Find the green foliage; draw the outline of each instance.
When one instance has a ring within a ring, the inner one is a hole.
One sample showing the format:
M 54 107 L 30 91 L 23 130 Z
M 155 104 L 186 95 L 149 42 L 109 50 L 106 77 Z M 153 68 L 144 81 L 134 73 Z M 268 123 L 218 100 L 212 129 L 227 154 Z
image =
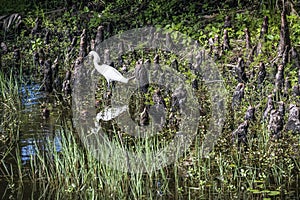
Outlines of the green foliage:
M 290 32 L 290 36 L 292 41 L 296 44 L 300 44 L 300 17 L 296 15 L 291 15 L 287 17 L 289 22 Z
M 21 12 L 25 12 L 29 7 L 28 0 L 18 0 L 14 1 L 10 0 L 2 0 L 1 3 L 2 5 L 0 11 L 1 14 L 0 15 L 16 13 Z M 6 6 L 3 6 L 4 5 Z

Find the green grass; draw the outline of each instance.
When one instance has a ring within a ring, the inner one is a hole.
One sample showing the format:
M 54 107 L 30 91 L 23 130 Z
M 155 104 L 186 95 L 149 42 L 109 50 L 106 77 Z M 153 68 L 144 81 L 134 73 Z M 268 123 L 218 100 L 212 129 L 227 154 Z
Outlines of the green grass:
M 21 100 L 19 94 L 20 85 L 18 76 L 16 78 L 12 69 L 9 73 L 5 73 L 1 71 L 0 72 L 0 100 L 1 122 L 1 132 L 4 133 L 4 136 L 13 140 L 15 140 L 12 138 L 17 138 L 16 136 L 18 133 L 18 122 L 19 118 L 17 113 L 20 111 L 21 107 Z
M 129 197 L 135 199 L 156 199 L 159 193 L 164 198 L 185 198 L 187 197 L 194 198 L 198 196 L 207 197 L 212 197 L 229 195 L 238 196 L 245 192 L 249 196 L 258 197 L 263 195 L 270 196 L 282 194 L 283 195 L 294 185 L 299 177 L 295 172 L 299 170 L 299 157 L 292 150 L 289 146 L 284 148 L 285 152 L 280 154 L 275 152 L 282 151 L 283 147 L 278 142 L 264 141 L 263 136 L 257 138 L 257 143 L 262 143 L 259 149 L 253 143 L 247 150 L 243 148 L 239 149 L 234 145 L 225 149 L 219 146 L 215 148 L 208 158 L 203 158 L 201 154 L 201 139 L 197 138 L 193 148 L 184 156 L 170 165 L 157 170 L 149 174 L 142 171 L 134 171 L 137 173 L 126 173 L 114 169 L 112 165 L 108 165 L 94 157 L 93 153 L 82 146 L 77 134 L 73 132 L 66 125 L 59 134 L 61 137 L 61 151 L 57 152 L 54 144 L 50 142 L 46 144 L 47 152 L 38 151 L 36 155 L 32 157 L 29 166 L 20 166 L 19 177 L 25 177 L 34 183 L 43 183 L 48 187 L 44 190 L 54 190 L 56 194 L 70 195 L 75 194 L 85 197 L 102 198 L 115 198 L 124 199 Z M 280 141 L 288 140 L 289 144 L 297 144 L 298 137 L 290 135 Z M 115 137 L 111 142 L 116 146 L 120 145 L 120 141 Z M 150 144 L 142 147 L 146 152 L 151 150 Z M 119 155 L 112 155 L 111 159 L 117 159 Z M 136 149 L 136 154 L 143 153 Z M 9 172 L 7 168 L 7 173 L 14 177 Z

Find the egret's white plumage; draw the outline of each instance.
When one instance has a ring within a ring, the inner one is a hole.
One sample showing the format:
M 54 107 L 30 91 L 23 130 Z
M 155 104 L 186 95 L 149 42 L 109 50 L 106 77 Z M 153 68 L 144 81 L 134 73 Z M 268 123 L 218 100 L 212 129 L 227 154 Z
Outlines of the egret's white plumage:
M 130 79 L 125 78 L 119 71 L 112 67 L 106 64 L 99 65 L 100 61 L 100 58 L 97 52 L 93 51 L 89 52 L 89 55 L 93 56 L 93 62 L 94 66 L 99 73 L 103 75 L 106 79 L 109 85 L 110 81 L 116 81 L 124 83 L 128 83 L 128 82 Z

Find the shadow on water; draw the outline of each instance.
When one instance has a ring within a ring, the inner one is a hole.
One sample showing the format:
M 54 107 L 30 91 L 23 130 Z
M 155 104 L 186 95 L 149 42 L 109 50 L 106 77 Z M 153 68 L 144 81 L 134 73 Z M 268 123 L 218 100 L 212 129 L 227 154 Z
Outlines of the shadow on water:
M 1 166 L 0 169 L 0 199 L 29 199 L 36 195 L 39 196 L 43 193 L 46 187 L 44 186 L 35 185 L 30 181 L 28 177 L 22 177 L 23 183 L 20 184 L 16 181 L 20 180 L 20 173 L 18 173 L 18 162 L 21 163 L 22 168 L 29 167 L 32 159 L 38 152 L 43 152 L 44 154 L 51 153 L 54 149 L 48 150 L 49 146 L 53 145 L 58 153 L 62 150 L 61 143 L 61 138 L 60 134 L 62 130 L 62 122 L 66 117 L 61 106 L 56 104 L 55 98 L 47 95 L 44 91 L 41 90 L 41 85 L 36 83 L 22 84 L 19 93 L 21 97 L 22 108 L 19 114 L 19 130 L 14 130 L 14 132 L 18 132 L 19 134 L 18 140 L 8 148 L 1 148 L 0 151 L 7 151 L 5 152 L 0 152 L 1 156 L 6 154 L 5 158 L 0 158 L 2 162 L 1 165 L 5 163 L 6 169 Z M 42 109 L 47 108 L 50 112 L 50 116 L 45 116 Z M 39 190 L 38 187 L 43 188 L 43 190 Z

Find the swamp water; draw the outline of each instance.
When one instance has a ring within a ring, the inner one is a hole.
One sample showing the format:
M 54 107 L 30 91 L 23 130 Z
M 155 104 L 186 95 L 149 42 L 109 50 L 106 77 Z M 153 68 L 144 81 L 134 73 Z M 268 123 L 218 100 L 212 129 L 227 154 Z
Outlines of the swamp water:
M 22 108 L 19 115 L 19 131 L 13 131 L 19 134 L 17 142 L 6 149 L 8 153 L 2 161 L 0 169 L 1 169 L 1 174 L 6 174 L 0 176 L 0 199 L 29 199 L 43 196 L 44 190 L 48 187 L 35 185 L 31 182 L 29 177 L 22 177 L 23 182 L 19 182 L 19 178 L 23 175 L 18 172 L 18 163 L 25 169 L 29 167 L 33 157 L 37 155 L 37 152 L 42 152 L 45 154 L 51 154 L 52 150 L 48 150 L 49 144 L 54 146 L 59 153 L 62 149 L 61 144 L 61 138 L 60 134 L 62 130 L 62 121 L 67 120 L 66 110 L 63 111 L 60 105 L 51 106 L 50 111 L 50 117 L 46 116 L 44 109 L 55 102 L 54 98 L 47 97 L 46 93 L 40 90 L 41 85 L 36 83 L 22 84 L 19 92 L 21 99 Z M 37 189 L 40 187 L 45 188 L 41 190 Z M 5 152 L 1 152 L 1 155 L 5 154 Z M 2 166 L 5 164 L 6 168 Z

